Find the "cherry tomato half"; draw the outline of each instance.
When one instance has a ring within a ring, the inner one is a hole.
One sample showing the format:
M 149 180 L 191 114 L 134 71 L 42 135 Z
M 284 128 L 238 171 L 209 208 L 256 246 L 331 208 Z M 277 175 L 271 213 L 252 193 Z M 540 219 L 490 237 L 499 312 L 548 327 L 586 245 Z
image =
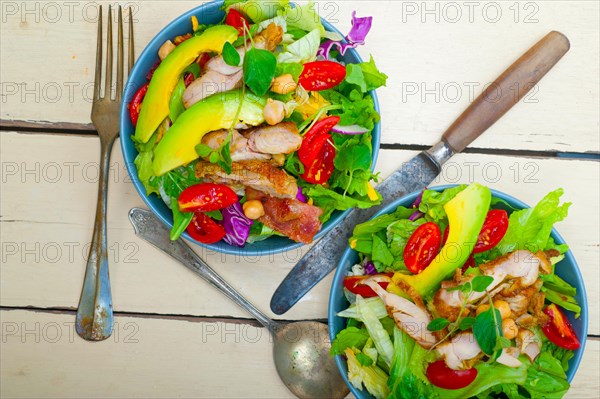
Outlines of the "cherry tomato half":
M 298 157 L 303 164 L 310 164 L 318 154 L 320 147 L 315 143 L 318 138 L 326 134 L 328 138 L 332 136 L 327 135 L 330 131 L 340 120 L 340 116 L 328 116 L 317 121 L 304 136 L 301 146 L 298 151 Z
M 226 233 L 224 228 L 202 212 L 195 212 L 191 221 L 186 230 L 193 239 L 202 243 L 209 244 L 216 243 L 225 237 Z
M 304 68 L 299 78 L 299 84 L 305 89 L 309 91 L 317 91 L 329 89 L 338 85 L 346 78 L 346 68 L 342 65 L 336 62 L 330 61 L 315 61 L 304 64 Z
M 431 222 L 427 222 L 416 229 L 409 239 L 404 250 L 403 255 L 404 262 L 410 272 L 416 274 L 422 272 L 433 260 L 439 251 L 441 242 L 441 231 L 437 224 Z
M 473 253 L 479 253 L 484 252 L 496 246 L 504 236 L 508 228 L 508 216 L 506 210 L 490 210 L 487 215 L 477 240 Z
M 305 172 L 300 176 L 307 182 L 315 184 L 323 184 L 327 182 L 333 173 L 334 169 L 334 161 L 336 153 L 335 148 L 332 144 L 330 135 L 327 134 L 321 137 L 319 148 L 319 151 L 310 164 L 305 164 Z
M 178 203 L 180 211 L 185 212 L 205 212 L 219 210 L 227 207 L 239 201 L 237 195 L 231 188 L 221 184 L 209 183 L 201 183 L 186 188 L 180 195 L 178 199 Z
M 579 348 L 581 344 L 571 324 L 565 315 L 556 304 L 551 304 L 543 310 L 545 314 L 549 316 L 549 320 L 542 330 L 549 340 L 558 346 L 570 350 L 575 350 Z
M 134 128 L 137 124 L 137 122 L 141 108 L 142 103 L 145 96 L 148 90 L 149 83 L 146 83 L 138 89 L 138 90 L 134 95 L 128 107 L 130 118 Z
M 477 369 L 473 368 L 465 370 L 455 370 L 448 368 L 443 360 L 439 360 L 429 364 L 426 371 L 427 377 L 432 384 L 438 387 L 446 389 L 460 389 L 468 386 L 474 381 L 478 373 Z
M 336 153 L 335 148 L 332 143 L 332 137 L 328 132 L 340 121 L 340 116 L 330 116 L 317 121 L 305 135 L 298 153 L 298 157 L 304 166 L 304 173 L 300 176 L 306 181 L 315 184 L 322 184 L 327 182 L 331 176 L 334 170 L 334 161 Z
M 244 28 L 244 24 L 249 28 L 249 23 L 245 16 L 238 11 L 232 8 L 230 8 L 227 15 L 225 20 L 225 24 L 233 27 L 237 29 L 239 34 L 243 36 Z
M 349 276 L 345 277 L 343 283 L 345 288 L 356 295 L 360 295 L 364 298 L 374 297 L 378 295 L 367 285 L 360 283 L 364 280 L 374 276 L 368 275 L 362 276 Z M 378 284 L 384 289 L 386 289 L 390 282 L 379 282 Z M 386 276 L 391 277 L 393 276 L 393 273 L 385 273 Z

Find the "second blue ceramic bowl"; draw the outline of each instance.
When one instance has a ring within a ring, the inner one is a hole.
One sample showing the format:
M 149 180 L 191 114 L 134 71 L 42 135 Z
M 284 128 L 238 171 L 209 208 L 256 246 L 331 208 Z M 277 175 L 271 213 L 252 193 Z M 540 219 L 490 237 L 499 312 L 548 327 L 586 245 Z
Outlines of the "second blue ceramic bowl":
M 581 347 L 575 351 L 574 357 L 570 359 L 567 374 L 568 382 L 572 381 L 579 365 L 584 352 L 588 328 L 588 306 L 584 282 L 578 266 L 570 249 L 565 255 L 564 259 L 556 265 L 556 274 L 578 290 L 575 298 L 581 307 L 581 314 L 579 319 L 575 319 L 572 312 L 565 311 L 581 343 Z M 337 313 L 347 308 L 349 304 L 343 293 L 343 280 L 352 266 L 359 261 L 358 255 L 355 251 L 348 247 L 345 251 L 337 268 L 330 293 L 328 317 L 329 325 L 329 334 L 332 341 L 339 332 L 346 327 L 347 319 L 338 317 Z M 357 399 L 370 399 L 374 398 L 366 391 L 358 391 L 348 380 L 348 372 L 346 360 L 341 356 L 336 356 L 336 364 L 346 383 Z M 381 210 L 374 217 L 391 213 L 399 206 L 410 207 L 420 192 L 415 192 L 398 199 Z M 502 199 L 514 209 L 530 208 L 525 203 L 509 195 L 492 189 L 492 196 Z M 561 244 L 566 243 L 554 228 L 551 235 L 556 243 Z M 442 191 L 455 185 L 443 186 L 428 188 L 432 190 Z M 493 208 L 504 209 L 510 213 L 510 209 L 503 208 L 500 203 Z
M 185 13 L 170 23 L 151 40 L 136 62 L 131 72 L 125 89 L 120 116 L 120 140 L 123 154 L 128 172 L 138 193 L 152 212 L 164 223 L 171 228 L 173 223 L 171 211 L 157 195 L 146 196 L 145 190 L 138 177 L 134 161 L 138 153 L 131 138 L 134 128 L 130 120 L 127 107 L 138 88 L 147 82 L 146 75 L 158 60 L 158 49 L 166 40 L 170 40 L 179 35 L 183 35 L 191 31 L 191 17 L 196 16 L 200 24 L 215 24 L 223 19 L 224 13 L 221 9 L 223 1 L 217 1 L 204 4 Z M 203 244 L 193 240 L 188 234 L 184 232 L 183 237 L 202 246 L 214 251 L 223 253 L 247 256 L 258 256 L 282 252 L 298 248 L 304 245 L 283 237 L 275 236 L 261 242 L 248 244 L 243 248 L 232 247 L 222 241 L 215 244 Z M 349 211 L 335 211 L 315 237 L 315 241 L 324 235 L 345 217 Z M 372 135 L 372 170 L 375 166 L 380 144 L 380 123 L 376 123 Z M 349 49 L 341 59 L 345 63 L 359 63 L 363 60 L 354 49 Z M 326 30 L 340 33 L 333 25 L 322 19 L 323 24 Z M 375 92 L 370 92 L 374 102 L 375 110 L 380 113 L 378 101 Z

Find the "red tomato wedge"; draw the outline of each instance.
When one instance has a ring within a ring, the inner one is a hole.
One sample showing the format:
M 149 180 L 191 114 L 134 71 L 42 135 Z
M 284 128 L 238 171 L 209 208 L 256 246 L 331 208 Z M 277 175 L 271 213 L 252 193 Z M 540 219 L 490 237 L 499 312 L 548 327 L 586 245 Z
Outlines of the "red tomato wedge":
M 316 122 L 310 130 L 305 134 L 300 148 L 297 155 L 304 166 L 304 173 L 300 176 L 306 181 L 315 184 L 323 184 L 327 182 L 331 176 L 334 170 L 334 161 L 336 153 L 335 148 L 332 143 L 332 138 L 328 131 L 340 121 L 340 116 L 329 116 Z
M 305 89 L 309 91 L 319 91 L 329 89 L 338 85 L 346 78 L 346 67 L 334 61 L 315 61 L 304 64 L 304 68 L 299 78 L 299 84 Z
M 226 233 L 223 227 L 206 215 L 200 212 L 196 212 L 186 230 L 193 239 L 202 243 L 209 244 L 216 243 L 225 237 Z
M 230 188 L 222 184 L 206 183 L 201 183 L 189 187 L 182 192 L 178 199 L 178 203 L 180 211 L 185 212 L 206 212 L 218 210 L 225 208 L 239 201 L 236 193 Z
M 544 313 L 549 316 L 549 320 L 542 330 L 549 340 L 558 346 L 570 350 L 576 350 L 581 346 L 580 342 L 571 324 L 565 315 L 556 304 L 551 304 L 544 309 Z
M 442 237 L 440 229 L 438 225 L 432 222 L 427 222 L 416 229 L 409 239 L 404 250 L 403 255 L 404 262 L 410 272 L 416 274 L 422 272 L 433 260 L 439 251 Z
M 429 364 L 426 371 L 427 377 L 432 384 L 438 387 L 446 389 L 460 389 L 468 386 L 474 381 L 478 373 L 477 369 L 473 368 L 465 370 L 455 370 L 448 368 L 443 360 L 439 360 Z
M 504 210 L 490 210 L 487 215 L 477 240 L 473 253 L 479 253 L 484 252 L 496 246 L 504 236 L 508 228 L 508 213 Z
M 148 90 L 149 83 L 146 83 L 138 89 L 138 90 L 134 95 L 128 107 L 129 112 L 131 121 L 134 127 L 137 125 L 137 122 L 141 108 L 142 103 L 145 96 Z
M 250 26 L 245 16 L 238 11 L 232 8 L 230 8 L 227 15 L 225 20 L 225 24 L 233 27 L 237 29 L 239 34 L 243 36 L 244 29 L 244 25 L 248 27 Z
M 366 275 L 362 276 L 351 276 L 345 277 L 343 282 L 346 289 L 355 294 L 360 295 L 364 298 L 374 297 L 378 295 L 367 285 L 361 284 L 362 281 L 368 278 L 373 277 L 372 275 Z M 389 284 L 388 282 L 379 282 L 378 284 L 385 290 Z M 393 276 L 393 273 L 385 273 L 386 276 L 391 277 Z

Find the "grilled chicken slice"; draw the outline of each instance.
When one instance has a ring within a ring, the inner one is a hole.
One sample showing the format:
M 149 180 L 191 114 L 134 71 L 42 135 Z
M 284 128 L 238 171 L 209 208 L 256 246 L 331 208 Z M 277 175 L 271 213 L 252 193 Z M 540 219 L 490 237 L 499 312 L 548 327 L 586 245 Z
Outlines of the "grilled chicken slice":
M 232 186 L 234 189 L 240 185 L 246 186 L 265 193 L 272 196 L 282 198 L 295 198 L 298 190 L 296 180 L 284 171 L 267 162 L 259 161 L 241 161 L 232 163 L 232 174 L 227 174 L 220 166 L 206 162 L 198 162 L 196 166 L 196 176 L 215 183 L 220 183 Z
M 522 353 L 526 354 L 532 362 L 536 359 L 539 354 L 541 350 L 541 343 L 536 335 L 531 331 L 527 329 L 521 329 L 518 334 L 516 340 L 517 346 Z
M 320 219 L 323 211 L 318 207 L 304 203 L 294 198 L 276 198 L 251 188 L 246 188 L 246 196 L 248 200 L 258 200 L 262 202 L 265 214 L 261 217 L 258 220 L 270 228 L 281 233 L 295 241 L 307 244 L 311 243 L 316 233 L 320 230 L 322 225 Z
M 302 139 L 294 122 L 283 122 L 272 126 L 264 126 L 254 129 L 247 135 L 248 141 L 248 147 L 254 152 L 270 154 L 289 154 L 296 151 L 301 147 Z
M 383 300 L 389 315 L 395 322 L 395 324 L 418 342 L 423 347 L 427 349 L 431 348 L 436 342 L 436 337 L 426 328 L 432 319 L 430 314 L 424 306 L 412 302 L 404 298 L 383 289 L 378 283 L 383 281 L 387 281 L 391 283 L 391 278 L 386 276 L 374 276 L 361 282 L 367 285 Z
M 435 348 L 442 358 L 443 357 L 445 362 L 448 367 L 454 370 L 462 370 L 470 368 L 476 359 L 477 360 L 482 354 L 482 352 L 472 332 L 461 332 L 453 337 L 451 340 L 442 343 Z
M 518 348 L 515 347 L 503 348 L 501 355 L 495 360 L 499 363 L 511 367 L 515 368 L 520 367 L 522 363 L 518 359 L 520 352 Z
M 525 250 L 517 250 L 480 266 L 480 269 L 483 274 L 493 277 L 493 281 L 488 288 L 488 291 L 508 279 L 515 279 L 515 283 L 522 287 L 527 287 L 535 283 L 539 275 L 540 259 L 529 251 Z
M 258 153 L 251 150 L 248 145 L 248 139 L 237 131 L 233 129 L 230 145 L 230 154 L 233 162 L 252 160 L 258 160 L 267 161 L 271 159 L 271 156 L 267 154 Z M 202 143 L 207 145 L 214 150 L 218 150 L 226 139 L 228 134 L 228 130 L 217 130 L 219 131 L 214 131 L 207 134 L 202 138 Z
M 225 75 L 215 71 L 209 70 L 189 85 L 184 92 L 183 97 L 183 103 L 186 108 L 189 108 L 196 103 L 209 96 L 234 89 L 242 86 L 243 71 L 241 69 L 232 75 Z

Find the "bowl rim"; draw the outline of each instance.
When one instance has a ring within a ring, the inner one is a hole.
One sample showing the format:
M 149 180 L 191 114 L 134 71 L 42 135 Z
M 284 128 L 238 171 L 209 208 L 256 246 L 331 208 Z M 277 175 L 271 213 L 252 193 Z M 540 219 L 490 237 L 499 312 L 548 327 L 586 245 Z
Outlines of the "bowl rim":
M 587 341 L 589 319 L 588 318 L 588 302 L 584 280 L 577 262 L 570 248 L 564 255 L 569 263 L 573 264 L 573 272 L 579 284 L 577 288 L 584 301 L 578 305 L 582 308 L 580 318 L 583 331 L 582 337 L 579 337 L 581 345 L 575 352 L 568 369 L 567 373 L 567 382 L 571 383 L 578 369 L 582 359 Z M 331 343 L 334 340 L 336 333 L 334 326 L 334 320 L 339 319 L 334 310 L 336 300 L 338 296 L 336 294 L 341 288 L 341 274 L 345 272 L 341 266 L 354 250 L 347 246 L 337 267 L 332 282 L 328 303 L 328 330 Z M 384 207 L 375 214 L 369 220 L 384 214 L 390 213 L 404 203 L 412 203 L 421 192 L 423 190 L 418 190 L 400 197 Z M 349 382 L 347 374 L 343 368 L 347 368 L 346 364 L 341 355 L 335 355 L 335 361 L 338 369 L 343 379 L 353 394 L 358 398 L 370 398 L 372 397 L 367 391 L 359 391 Z M 509 203 L 510 205 L 520 209 L 531 208 L 526 203 L 506 193 L 490 188 L 492 196 L 502 199 Z M 435 186 L 427 187 L 428 190 L 442 191 L 446 189 L 458 186 L 460 184 L 446 184 Z M 567 243 L 563 238 L 553 226 L 551 235 L 557 243 Z M 572 319 L 572 312 L 568 311 L 567 316 Z
M 158 49 L 172 28 L 188 22 L 193 15 L 201 16 L 203 11 L 217 7 L 221 8 L 224 0 L 215 0 L 197 6 L 183 13 L 164 26 L 151 40 L 145 47 L 136 61 L 129 75 L 126 84 L 120 111 L 120 132 L 128 131 L 129 114 L 127 108 L 128 103 L 139 87 L 134 85 L 130 78 L 141 74 L 145 75 L 147 71 L 143 69 L 139 60 L 155 56 Z M 293 241 L 286 237 L 290 244 L 284 245 L 272 246 L 268 248 L 253 248 L 253 244 L 247 244 L 243 247 L 237 247 L 229 245 L 220 241 L 215 244 L 205 244 L 192 239 L 185 230 L 182 235 L 186 240 L 206 249 L 221 253 L 232 255 L 255 256 L 272 255 L 300 248 L 306 244 Z M 161 222 L 171 229 L 172 224 L 165 215 L 159 211 L 149 199 L 139 179 L 133 159 L 128 158 L 127 148 L 132 147 L 133 143 L 128 134 L 121 134 L 119 139 L 123 157 L 128 174 L 137 192 L 146 205 Z M 331 217 L 313 239 L 313 243 L 329 232 L 345 218 L 352 209 L 344 211 L 334 211 L 335 215 Z M 381 119 L 375 125 L 372 131 L 372 158 L 371 171 L 374 171 L 377 163 L 381 141 Z M 321 21 L 326 31 L 338 33 L 341 37 L 345 37 L 335 26 L 321 17 Z M 374 108 L 381 117 L 381 111 L 376 91 L 369 91 L 374 103 Z M 346 53 L 356 58 L 358 63 L 363 62 L 362 56 L 353 48 L 349 48 Z M 263 242 L 268 242 L 269 238 Z

